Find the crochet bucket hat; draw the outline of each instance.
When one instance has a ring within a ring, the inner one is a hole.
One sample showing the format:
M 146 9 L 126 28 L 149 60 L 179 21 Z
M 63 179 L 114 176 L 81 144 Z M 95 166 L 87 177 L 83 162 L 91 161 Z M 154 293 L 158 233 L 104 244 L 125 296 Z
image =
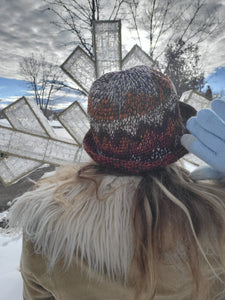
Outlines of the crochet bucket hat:
M 131 174 L 140 174 L 155 169 L 164 167 L 176 161 L 183 156 L 187 152 L 180 142 L 180 138 L 186 131 L 185 125 L 188 118 L 196 113 L 194 108 L 179 101 L 173 85 L 167 77 L 158 71 L 145 66 L 138 66 L 127 70 L 116 72 L 107 73 L 103 75 L 94 82 L 90 90 L 88 102 L 88 113 L 90 120 L 90 129 L 86 134 L 83 142 L 84 148 L 94 161 L 108 169 Z

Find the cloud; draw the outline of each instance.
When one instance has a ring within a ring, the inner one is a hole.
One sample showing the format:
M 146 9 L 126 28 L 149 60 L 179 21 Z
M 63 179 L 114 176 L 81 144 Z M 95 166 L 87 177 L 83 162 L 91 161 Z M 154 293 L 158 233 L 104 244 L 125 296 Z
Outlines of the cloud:
M 2 0 L 1 5 L 0 16 L 1 20 L 0 39 L 0 51 L 1 63 L 0 76 L 4 77 L 21 79 L 21 75 L 19 73 L 19 63 L 23 57 L 28 56 L 33 52 L 36 53 L 45 53 L 50 62 L 58 56 L 63 56 L 65 60 L 72 50 L 72 47 L 65 50 L 62 45 L 65 44 L 65 38 L 67 34 L 60 34 L 58 29 L 54 25 L 50 23 L 49 15 L 45 9 L 42 1 L 24 0 Z
M 217 67 L 224 67 L 225 65 L 225 39 L 222 34 L 218 34 L 217 38 L 213 38 L 208 41 L 203 42 L 199 48 L 200 50 L 201 58 L 200 62 L 202 67 L 205 72 L 206 75 L 208 75 L 214 71 Z
M 15 97 L 11 96 L 13 97 L 6 98 L 2 100 L 0 98 L 0 110 L 4 109 L 6 107 L 18 99 L 19 98 Z
M 63 110 L 65 109 L 75 101 L 69 102 L 71 101 L 65 101 L 65 102 L 53 104 L 52 107 L 55 110 Z M 86 110 L 87 110 L 87 100 L 85 101 L 81 103 L 80 103 L 82 107 Z
M 31 55 L 31 53 L 44 53 L 49 61 L 54 61 L 58 57 L 59 64 L 63 63 L 73 50 L 75 45 L 65 46 L 66 43 L 73 41 L 73 37 L 70 33 L 61 31 L 51 22 L 55 20 L 55 16 L 47 11 L 44 1 L 22 0 L 2 0 L 0 14 L 1 21 L 0 36 L 0 58 L 1 60 L 0 77 L 23 79 L 19 73 L 19 63 L 23 57 Z M 225 65 L 225 47 L 224 30 L 220 30 L 215 38 L 201 44 L 200 50 L 202 57 L 201 61 L 203 68 L 207 74 L 211 72 L 217 67 Z M 222 17 L 225 13 L 225 0 L 207 0 L 207 6 L 204 12 L 204 16 L 219 6 Z M 125 24 L 122 24 L 123 34 L 122 38 L 123 44 L 127 50 L 131 49 L 132 45 L 137 42 L 133 38 L 127 39 L 127 35 L 132 36 L 125 28 Z M 180 3 L 186 3 L 186 0 L 181 0 Z M 143 48 L 147 51 L 147 46 Z

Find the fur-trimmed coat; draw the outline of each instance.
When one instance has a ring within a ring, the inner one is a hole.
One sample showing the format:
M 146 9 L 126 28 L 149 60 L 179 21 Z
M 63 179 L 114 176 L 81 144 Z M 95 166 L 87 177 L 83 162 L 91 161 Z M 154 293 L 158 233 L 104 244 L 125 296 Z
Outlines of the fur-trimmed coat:
M 56 183 L 43 184 L 34 191 L 27 192 L 16 200 L 9 213 L 10 226 L 22 230 L 24 235 L 21 262 L 21 272 L 24 282 L 24 300 L 133 300 L 135 293 L 135 283 L 132 277 L 136 269 L 132 266 L 133 248 L 133 242 L 131 217 L 132 199 L 140 177 L 119 177 L 108 175 L 102 181 L 99 187 L 99 197 L 104 200 L 99 201 L 95 195 L 88 196 L 82 192 L 83 188 L 81 184 L 74 185 L 73 189 L 67 192 L 67 205 L 53 199 L 53 194 L 57 187 Z M 193 300 L 192 293 L 192 284 L 189 272 L 184 263 L 176 263 L 176 253 L 168 256 L 162 264 L 158 266 L 158 282 L 155 300 Z M 225 299 L 225 293 L 217 298 L 212 295 L 212 299 Z M 221 288 L 217 286 L 213 289 L 216 295 Z

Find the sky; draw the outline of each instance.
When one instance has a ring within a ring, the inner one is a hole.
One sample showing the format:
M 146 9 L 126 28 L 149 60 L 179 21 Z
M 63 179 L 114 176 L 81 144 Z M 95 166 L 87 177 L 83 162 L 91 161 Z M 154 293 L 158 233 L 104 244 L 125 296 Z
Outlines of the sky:
M 1 19 L 0 32 L 0 58 L 1 62 L 0 77 L 22 79 L 18 71 L 19 61 L 24 57 L 31 55 L 31 53 L 44 53 L 50 61 L 57 58 L 58 58 L 60 64 L 66 59 L 73 49 L 73 47 L 65 47 L 64 45 L 68 37 L 66 32 L 60 33 L 58 28 L 50 22 L 54 20 L 45 8 L 43 1 L 23 0 L 1 0 L 0 19 Z
M 52 23 L 55 17 L 47 11 L 44 1 L 24 0 L 0 0 L 1 7 L 0 12 L 0 18 L 1 22 L 0 27 L 0 99 L 14 99 L 26 94 L 27 88 L 24 82 L 18 81 L 23 79 L 19 73 L 19 63 L 23 57 L 27 57 L 33 53 L 44 53 L 49 61 L 58 61 L 60 66 L 71 53 L 74 49 L 76 45 L 64 45 L 71 40 L 71 36 L 68 32 L 62 31 Z M 215 72 L 217 68 L 225 67 L 225 28 L 212 39 L 203 43 L 200 49 L 202 57 L 201 63 L 206 75 L 210 75 L 211 73 Z M 122 22 L 122 41 L 127 51 L 131 49 L 134 42 L 132 39 L 127 39 L 127 33 L 130 35 Z M 220 5 L 220 11 L 225 14 L 225 0 L 206 0 L 209 4 L 209 8 L 215 5 Z M 6 81 L 6 78 L 11 80 Z

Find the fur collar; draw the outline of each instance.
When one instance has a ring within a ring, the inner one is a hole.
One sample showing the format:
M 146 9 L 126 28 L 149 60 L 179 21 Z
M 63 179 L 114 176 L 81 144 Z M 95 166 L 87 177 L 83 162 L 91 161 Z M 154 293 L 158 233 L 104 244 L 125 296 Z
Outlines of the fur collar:
M 27 192 L 23 195 L 16 199 L 9 213 L 9 222 L 10 226 L 23 231 L 25 237 L 33 242 L 34 246 L 35 252 L 40 253 L 48 258 L 50 270 L 60 258 L 64 258 L 67 266 L 70 266 L 74 252 L 81 262 L 85 261 L 90 269 L 95 271 L 99 274 L 106 274 L 111 278 L 127 280 L 129 266 L 130 266 L 133 254 L 133 243 L 131 217 L 132 198 L 140 179 L 137 177 L 118 177 L 109 175 L 104 177 L 99 188 L 99 194 L 103 196 L 109 193 L 113 190 L 113 194 L 109 194 L 105 200 L 100 201 L 96 199 L 95 195 L 89 198 L 83 193 L 79 194 L 83 187 L 79 184 L 75 185 L 68 195 L 68 201 L 69 205 L 67 207 L 54 200 L 52 196 L 56 188 L 56 184 L 42 185 L 35 190 Z

